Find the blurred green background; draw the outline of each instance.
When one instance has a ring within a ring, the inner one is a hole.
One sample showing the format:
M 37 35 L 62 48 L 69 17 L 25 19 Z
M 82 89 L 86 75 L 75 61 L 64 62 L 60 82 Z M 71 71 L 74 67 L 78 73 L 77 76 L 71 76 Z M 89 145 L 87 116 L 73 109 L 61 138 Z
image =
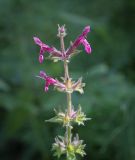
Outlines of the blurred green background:
M 38 59 L 39 48 L 33 43 L 33 36 L 38 36 L 49 45 L 53 45 L 59 49 L 59 41 L 56 36 L 57 32 L 57 24 L 66 24 L 68 34 L 65 40 L 66 47 L 68 47 L 70 40 L 74 40 L 78 34 L 80 34 L 85 25 L 91 25 L 91 31 L 88 36 L 88 40 L 92 47 L 92 55 L 87 55 L 82 48 L 82 53 L 72 59 L 70 66 L 70 72 L 73 78 L 76 79 L 83 75 L 83 81 L 87 84 L 85 88 L 85 92 L 83 96 L 76 93 L 72 96 L 75 108 L 80 104 L 88 117 L 93 118 L 83 127 L 79 127 L 75 126 L 74 133 L 78 132 L 81 139 L 84 139 L 87 146 L 86 148 L 87 156 L 83 159 L 88 160 L 135 160 L 135 68 L 135 43 L 134 39 L 135 17 L 135 0 L 56 0 L 0 0 L 0 160 L 52 160 L 57 159 L 52 156 L 51 145 L 54 141 L 55 136 L 63 133 L 64 129 L 60 126 L 56 124 L 48 124 L 43 121 L 54 116 L 53 108 L 59 109 L 66 107 L 65 99 L 65 95 L 56 91 L 51 88 L 47 94 L 43 91 L 44 82 L 35 77 L 40 70 L 44 70 L 49 74 L 57 78 L 63 75 L 63 64 L 45 60 L 43 65 L 39 64 Z

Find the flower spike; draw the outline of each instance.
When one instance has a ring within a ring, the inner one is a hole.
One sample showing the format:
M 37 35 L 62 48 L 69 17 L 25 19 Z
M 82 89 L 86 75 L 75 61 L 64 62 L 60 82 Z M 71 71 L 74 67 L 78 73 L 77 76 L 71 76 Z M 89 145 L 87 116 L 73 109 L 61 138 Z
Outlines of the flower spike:
M 64 77 L 61 77 L 62 80 L 60 81 L 52 77 L 47 75 L 44 71 L 40 71 L 39 76 L 36 77 L 43 79 L 45 82 L 44 89 L 46 93 L 49 89 L 49 86 L 52 86 L 59 91 L 62 92 L 66 93 L 67 98 L 67 102 L 65 111 L 60 111 L 62 110 L 56 111 L 55 109 L 55 115 L 52 119 L 46 120 L 46 122 L 58 123 L 62 125 L 65 129 L 66 130 L 64 136 L 57 136 L 55 139 L 55 143 L 53 143 L 52 148 L 54 152 L 54 156 L 60 158 L 65 155 L 67 160 L 77 160 L 77 155 L 83 156 L 87 155 L 86 154 L 84 150 L 85 146 L 82 139 L 81 141 L 77 133 L 75 137 L 72 134 L 72 130 L 74 129 L 74 125 L 77 124 L 78 126 L 83 125 L 85 121 L 90 120 L 91 120 L 91 118 L 87 118 L 80 105 L 79 104 L 78 109 L 75 109 L 73 104 L 72 101 L 72 93 L 76 91 L 82 94 L 85 93 L 83 89 L 85 85 L 86 84 L 82 82 L 82 77 L 80 77 L 77 81 L 73 81 L 71 76 L 70 78 L 70 76 L 68 67 L 70 60 L 71 57 L 80 52 L 80 51 L 76 49 L 81 45 L 83 45 L 86 52 L 86 53 L 90 54 L 91 52 L 91 47 L 89 43 L 86 38 L 87 38 L 87 36 L 90 31 L 90 26 L 86 26 L 83 30 L 81 34 L 77 37 L 73 43 L 71 42 L 70 46 L 67 50 L 66 48 L 65 50 L 64 39 L 66 35 L 66 30 L 65 25 L 60 26 L 59 24 L 58 27 L 58 32 L 57 36 L 59 37 L 60 41 L 60 46 L 61 50 L 60 51 L 55 48 L 56 47 L 51 46 L 51 47 L 45 44 L 37 37 L 33 37 L 35 43 L 40 47 L 39 58 L 39 62 L 42 63 L 44 59 L 44 53 L 46 52 L 50 53 L 48 58 L 54 60 L 52 61 L 56 62 L 60 60 L 64 63 Z

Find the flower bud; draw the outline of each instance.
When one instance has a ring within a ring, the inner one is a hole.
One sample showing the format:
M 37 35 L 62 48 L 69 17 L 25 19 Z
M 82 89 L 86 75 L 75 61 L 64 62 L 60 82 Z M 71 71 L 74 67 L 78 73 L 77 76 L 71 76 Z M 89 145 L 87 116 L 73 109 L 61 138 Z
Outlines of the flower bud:
M 44 59 L 44 57 L 41 53 L 39 56 L 39 62 L 42 63 Z
M 57 36 L 59 37 L 63 36 L 61 37 L 65 37 L 66 36 L 66 32 L 65 25 L 60 26 L 58 23 L 58 32 Z

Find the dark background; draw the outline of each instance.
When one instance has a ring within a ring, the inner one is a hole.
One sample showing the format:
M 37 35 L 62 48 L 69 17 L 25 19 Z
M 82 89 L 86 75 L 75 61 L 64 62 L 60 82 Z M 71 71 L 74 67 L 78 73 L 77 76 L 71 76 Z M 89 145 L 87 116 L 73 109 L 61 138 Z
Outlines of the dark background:
M 73 94 L 73 102 L 76 109 L 79 103 L 89 118 L 93 118 L 83 127 L 79 127 L 75 126 L 74 133 L 78 132 L 81 139 L 84 139 L 87 145 L 86 149 L 87 155 L 84 160 L 135 160 L 135 67 L 135 36 L 134 32 L 135 26 L 135 0 L 55 0 L 0 0 L 0 160 L 52 160 L 57 159 L 52 156 L 51 145 L 54 141 L 54 137 L 63 133 L 64 129 L 60 126 L 56 124 L 48 124 L 43 121 L 54 116 L 53 108 L 62 108 L 66 107 L 66 95 L 55 91 L 51 88 L 48 93 L 44 93 L 43 87 L 45 83 L 35 77 L 40 70 L 44 70 L 49 74 L 58 78 L 63 75 L 63 64 L 45 60 L 43 65 L 39 64 L 38 59 L 39 48 L 33 43 L 33 36 L 39 36 L 46 44 L 53 45 L 59 49 L 59 40 L 56 36 L 57 32 L 57 24 L 66 24 L 68 34 L 65 40 L 68 48 L 69 41 L 75 39 L 77 35 L 81 33 L 82 29 L 87 25 L 91 25 L 91 31 L 88 36 L 88 40 L 92 47 L 92 55 L 87 55 L 82 48 L 82 53 L 72 59 L 70 66 L 70 73 L 75 80 L 83 75 L 83 80 L 86 84 L 84 96 L 77 93 Z

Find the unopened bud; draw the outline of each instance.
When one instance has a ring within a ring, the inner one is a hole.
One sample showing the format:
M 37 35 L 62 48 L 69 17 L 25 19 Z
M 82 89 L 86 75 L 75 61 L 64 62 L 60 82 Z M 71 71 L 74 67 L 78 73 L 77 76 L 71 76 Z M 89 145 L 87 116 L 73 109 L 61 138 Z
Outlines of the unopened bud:
M 65 25 L 60 26 L 58 23 L 58 32 L 57 36 L 60 37 L 61 36 L 65 37 L 66 36 L 66 32 Z

